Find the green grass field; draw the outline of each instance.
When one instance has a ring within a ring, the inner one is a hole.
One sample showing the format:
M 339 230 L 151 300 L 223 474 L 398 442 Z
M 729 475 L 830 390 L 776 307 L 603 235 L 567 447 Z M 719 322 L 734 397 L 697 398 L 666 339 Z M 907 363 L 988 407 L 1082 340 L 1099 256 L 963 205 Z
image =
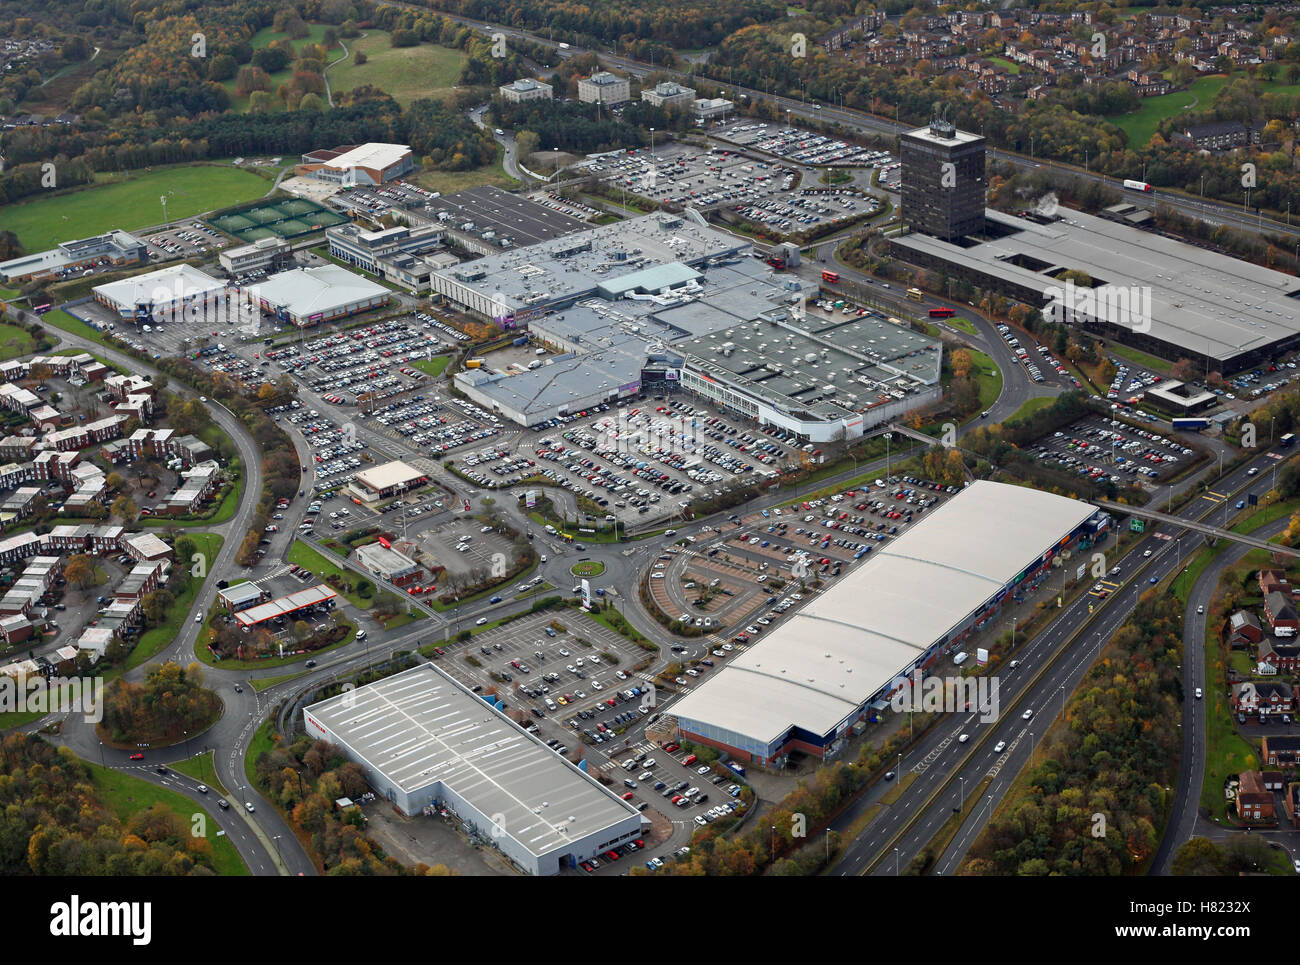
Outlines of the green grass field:
M 294 679 L 303 675 L 301 672 L 273 677 L 261 678 L 252 679 L 250 682 L 254 690 L 259 692 L 289 680 Z
M 1006 421 L 1010 422 L 1025 418 L 1031 415 L 1040 409 L 1048 407 L 1052 405 L 1055 400 L 1051 397 L 1042 397 L 1028 400 L 1013 413 Z
M 0 360 L 7 360 L 32 353 L 35 349 L 35 338 L 24 329 L 13 325 L 0 324 Z
M 1014 76 L 1019 74 L 1021 70 L 1020 65 L 1004 58 L 992 57 L 988 59 L 993 63 L 1006 68 L 1009 73 Z
M 125 823 L 134 812 L 160 804 L 177 814 L 187 826 L 194 827 L 193 815 L 204 814 L 208 840 L 212 843 L 213 868 L 221 876 L 244 876 L 250 873 L 229 838 L 216 834 L 221 824 L 209 811 L 183 795 L 132 776 L 87 762 L 91 772 L 97 797 Z
M 227 796 L 227 791 L 215 775 L 215 770 L 213 761 L 214 751 L 207 751 L 186 760 L 170 765 L 171 769 L 191 777 L 195 780 L 207 785 L 223 797 Z
M 967 333 L 971 335 L 977 335 L 978 333 L 974 325 L 970 320 L 959 316 L 945 320 L 946 324 L 953 328 Z
M 204 580 L 199 578 L 194 578 L 187 589 L 177 597 L 176 601 L 169 611 L 165 622 L 144 632 L 125 663 L 125 669 L 132 669 L 148 661 L 176 638 L 185 620 L 190 619 L 192 607 Z M 224 542 L 224 538 L 220 534 L 201 532 L 185 534 L 196 544 L 196 552 L 206 558 L 206 566 L 211 568 Z M 192 561 L 177 561 L 177 565 L 192 566 Z
M 274 41 L 285 39 L 287 35 L 283 32 L 278 32 L 268 28 L 264 28 L 256 33 L 249 41 L 254 50 L 266 48 Z M 309 43 L 322 43 L 327 26 L 323 24 L 311 24 L 309 35 L 307 38 L 291 40 L 296 50 Z
M 1163 373 L 1168 373 L 1172 367 L 1170 362 L 1129 347 L 1113 342 L 1108 342 L 1105 347 L 1106 353 L 1115 355 L 1144 366 L 1156 372 Z
M 990 357 L 976 350 L 970 349 L 972 360 L 977 373 L 977 382 L 981 407 L 986 410 L 996 401 L 1002 391 L 1003 381 L 1003 375 Z
M 360 66 L 354 64 L 351 57 L 329 69 L 327 75 L 332 91 L 349 91 L 358 86 L 370 84 L 388 93 L 404 107 L 414 100 L 427 97 L 439 98 L 450 96 L 467 58 L 462 52 L 433 44 L 421 44 L 414 47 L 392 48 L 388 31 L 367 30 L 365 37 L 344 41 L 350 52 L 363 51 L 368 62 Z
M 0 228 L 14 231 L 27 251 L 36 252 L 54 248 L 59 242 L 86 237 L 116 228 L 129 231 L 162 223 L 163 215 L 159 197 L 168 194 L 167 215 L 169 219 L 186 218 L 265 195 L 270 183 L 258 175 L 225 165 L 175 165 L 146 172 L 133 172 L 125 176 L 103 175 L 97 185 L 5 207 L 0 213 Z
M 1215 96 L 1228 80 L 1223 74 L 1197 78 L 1186 90 L 1144 99 L 1141 107 L 1133 113 L 1113 116 L 1106 118 L 1126 132 L 1129 139 L 1129 147 L 1136 149 L 1145 147 L 1155 132 L 1160 121 L 1189 109 L 1202 110 L 1210 107 Z
M 450 361 L 450 356 L 440 356 L 427 361 L 418 361 L 410 363 L 413 368 L 426 373 L 433 377 L 440 376 L 447 366 Z
M 519 182 L 505 173 L 501 160 L 500 150 L 497 161 L 490 167 L 484 167 L 469 171 L 421 171 L 414 174 L 411 178 L 427 190 L 450 194 L 473 187 L 484 186 L 493 186 L 508 190 L 518 187 Z
M 102 333 L 99 332 L 60 309 L 55 309 L 42 316 L 43 322 L 73 334 L 95 341 L 102 345 L 107 344 Z

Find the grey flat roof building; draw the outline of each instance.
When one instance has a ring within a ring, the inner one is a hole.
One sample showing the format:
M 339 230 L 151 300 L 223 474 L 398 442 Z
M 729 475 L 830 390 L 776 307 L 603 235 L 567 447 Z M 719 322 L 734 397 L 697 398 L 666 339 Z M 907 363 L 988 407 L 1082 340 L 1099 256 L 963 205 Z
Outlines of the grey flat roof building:
M 653 215 L 579 233 L 435 273 L 434 286 L 456 303 L 493 316 L 505 329 L 526 322 L 535 340 L 559 353 L 526 372 L 494 371 L 490 356 L 483 367 L 456 374 L 456 387 L 482 406 L 522 424 L 531 425 L 641 392 L 644 379 L 671 381 L 766 424 L 779 425 L 815 442 L 858 437 L 865 428 L 937 399 L 940 351 L 937 341 L 880 318 L 794 320 L 802 284 L 789 276 L 777 280 L 768 266 L 746 254 L 751 244 L 693 220 Z
M 873 316 L 838 319 L 807 315 L 800 320 L 782 311 L 772 320 L 736 325 L 674 346 L 683 353 L 682 386 L 748 414 L 765 424 L 775 424 L 818 443 L 859 437 L 864 430 L 917 406 L 938 401 L 942 343 L 910 329 Z
M 350 758 L 362 766 L 374 791 L 409 816 L 435 805 L 455 813 L 471 832 L 497 847 L 527 874 L 549 875 L 633 839 L 641 833 L 641 816 L 629 804 L 513 722 L 489 703 L 431 665 L 426 664 L 306 707 L 304 714 L 307 732 L 341 747 Z
M 1067 287 L 1061 276 L 1068 270 L 1087 272 L 1095 287 L 1074 289 L 1069 321 L 1169 359 L 1188 357 L 1210 371 L 1235 372 L 1300 343 L 1300 278 L 1072 209 L 1057 218 L 1017 217 L 986 209 L 986 239 L 967 247 L 915 232 L 891 238 L 891 249 L 904 260 L 986 286 L 1045 310 L 1061 302 Z M 1121 307 L 1130 306 L 1127 325 Z
M 749 242 L 705 225 L 701 219 L 665 214 L 653 214 L 554 238 L 433 273 L 430 280 L 433 290 L 461 307 L 483 318 L 519 323 L 546 310 L 561 308 L 649 267 L 664 266 L 674 262 L 690 267 L 750 248 Z M 654 283 L 653 275 L 640 283 Z
M 100 258 L 106 258 L 114 264 L 139 263 L 147 259 L 147 249 L 143 242 L 126 232 L 116 228 L 102 235 L 64 242 L 47 251 L 28 254 L 0 263 L 0 281 L 13 281 L 53 275 L 63 270 L 87 265 Z
M 493 232 L 496 240 L 507 239 L 510 246 L 521 247 L 552 239 L 588 228 L 585 222 L 526 198 L 491 186 L 479 186 L 428 200 L 428 212 L 416 211 L 416 217 L 434 217 L 450 231 L 461 230 L 466 223 L 472 222 L 474 227 L 467 230 L 480 236 L 488 231 Z

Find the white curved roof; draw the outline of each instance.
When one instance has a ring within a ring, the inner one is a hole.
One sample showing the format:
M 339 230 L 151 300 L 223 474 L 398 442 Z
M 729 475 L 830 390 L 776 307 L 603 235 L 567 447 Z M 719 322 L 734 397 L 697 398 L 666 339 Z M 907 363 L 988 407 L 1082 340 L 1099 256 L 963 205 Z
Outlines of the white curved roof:
M 673 706 L 672 712 L 684 723 L 720 728 L 767 745 L 794 725 L 820 735 L 831 732 L 931 646 L 982 608 L 1004 587 L 1097 511 L 1087 503 L 1024 487 L 979 480 L 916 523 L 904 535 L 873 554 L 797 611 Z

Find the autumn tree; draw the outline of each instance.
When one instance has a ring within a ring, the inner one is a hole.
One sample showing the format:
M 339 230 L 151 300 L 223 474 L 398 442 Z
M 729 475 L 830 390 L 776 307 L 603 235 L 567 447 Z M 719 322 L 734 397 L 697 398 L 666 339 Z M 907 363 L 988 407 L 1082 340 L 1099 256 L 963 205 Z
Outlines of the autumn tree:
M 127 525 L 134 523 L 138 516 L 139 509 L 130 497 L 123 495 L 116 498 L 110 506 L 111 514 L 121 520 Z
M 168 590 L 160 588 L 145 595 L 141 601 L 142 610 L 148 623 L 153 626 L 159 626 L 165 622 L 168 612 L 175 602 L 173 595 Z

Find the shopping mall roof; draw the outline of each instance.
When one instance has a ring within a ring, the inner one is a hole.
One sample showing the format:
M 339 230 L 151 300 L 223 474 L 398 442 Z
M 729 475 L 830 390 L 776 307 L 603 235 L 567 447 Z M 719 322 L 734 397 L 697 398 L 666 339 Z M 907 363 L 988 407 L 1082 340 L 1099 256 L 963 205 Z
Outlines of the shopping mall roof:
M 995 596 L 1098 511 L 1089 504 L 1026 487 L 978 481 L 913 525 L 907 532 L 849 572 L 674 705 L 673 711 L 687 730 L 717 728 L 768 745 L 794 726 L 816 734 L 829 734 L 954 629 L 982 610 Z

